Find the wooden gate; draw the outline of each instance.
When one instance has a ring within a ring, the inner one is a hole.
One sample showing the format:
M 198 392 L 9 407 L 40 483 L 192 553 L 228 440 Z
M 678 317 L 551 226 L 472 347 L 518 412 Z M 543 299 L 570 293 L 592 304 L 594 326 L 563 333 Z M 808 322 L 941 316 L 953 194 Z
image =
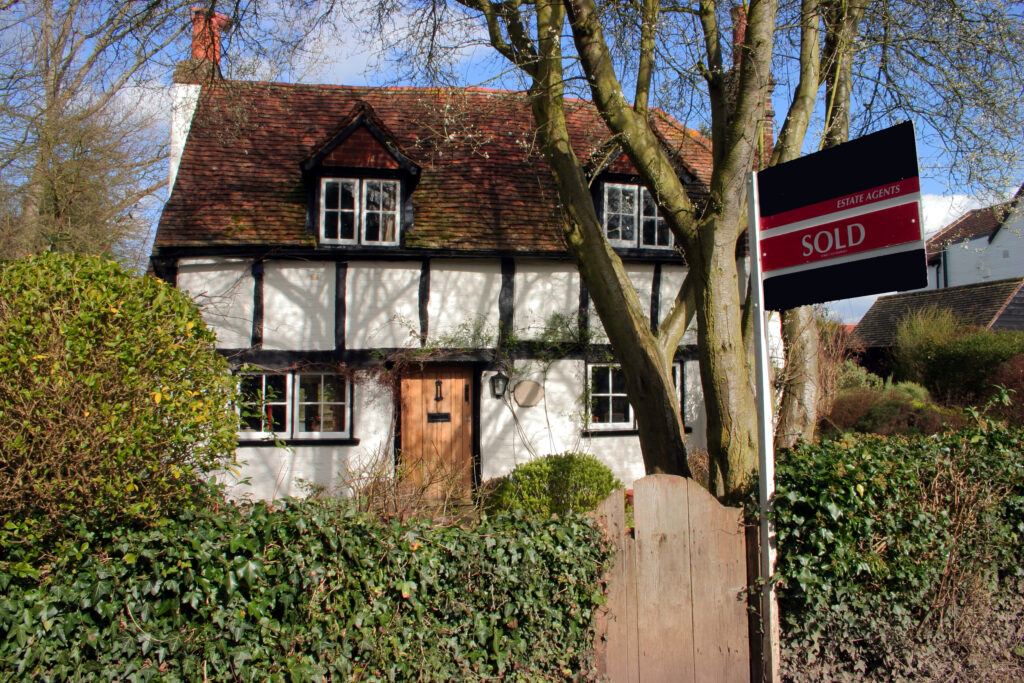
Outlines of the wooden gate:
M 650 475 L 634 482 L 634 529 L 626 528 L 622 491 L 610 495 L 596 511 L 616 546 L 616 557 L 607 577 L 608 603 L 598 614 L 595 646 L 598 669 L 613 683 L 690 681 L 716 683 L 750 680 L 747 603 L 746 545 L 741 509 L 723 506 L 705 489 L 691 479 L 668 475 Z
M 470 500 L 473 480 L 473 373 L 470 367 L 452 365 L 437 365 L 410 372 L 401 377 L 401 449 L 402 471 L 409 484 L 433 499 L 449 499 Z

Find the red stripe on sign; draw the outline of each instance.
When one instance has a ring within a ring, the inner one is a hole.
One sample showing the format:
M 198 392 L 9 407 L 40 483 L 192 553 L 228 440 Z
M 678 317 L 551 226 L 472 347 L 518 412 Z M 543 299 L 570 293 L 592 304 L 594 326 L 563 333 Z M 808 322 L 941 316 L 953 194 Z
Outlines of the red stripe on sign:
M 805 264 L 896 245 L 921 239 L 918 203 L 911 202 L 906 204 L 856 216 L 846 220 L 830 222 L 761 240 L 762 268 L 764 272 Z
M 910 194 L 920 191 L 919 177 L 913 177 L 908 179 L 875 187 L 852 194 L 801 207 L 769 216 L 762 216 L 760 222 L 761 230 L 767 230 L 827 215 L 833 213 L 867 206 L 872 203 Z

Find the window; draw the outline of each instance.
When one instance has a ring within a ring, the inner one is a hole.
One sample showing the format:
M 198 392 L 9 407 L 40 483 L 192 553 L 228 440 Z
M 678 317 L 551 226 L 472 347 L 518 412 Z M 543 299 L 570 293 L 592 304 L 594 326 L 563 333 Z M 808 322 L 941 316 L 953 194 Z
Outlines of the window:
M 288 386 L 288 377 L 284 375 L 243 375 L 241 379 L 241 430 L 254 435 L 265 436 L 283 436 L 289 421 Z
M 604 183 L 603 221 L 607 239 L 613 247 L 671 248 L 674 244 L 673 237 L 664 219 L 660 217 L 657 205 L 647 188 L 632 184 Z
M 320 206 L 320 239 L 322 243 L 337 244 L 397 245 L 400 220 L 399 181 L 374 179 L 330 179 L 322 179 Z
M 348 438 L 351 433 L 351 383 L 344 377 L 331 374 L 246 374 L 241 377 L 240 428 L 243 436 L 257 438 L 307 439 Z
M 590 370 L 590 425 L 592 429 L 632 429 L 634 422 L 632 408 L 627 398 L 624 374 L 618 365 L 591 365 Z
M 635 430 L 635 421 L 632 407 L 628 400 L 623 372 L 617 364 L 589 365 L 589 385 L 590 393 L 589 430 Z M 680 364 L 673 364 L 672 369 L 674 386 L 680 387 L 681 369 Z
M 348 434 L 349 384 L 344 378 L 334 375 L 296 375 L 296 404 L 297 420 L 294 431 L 295 435 L 305 438 L 319 438 L 324 434 Z

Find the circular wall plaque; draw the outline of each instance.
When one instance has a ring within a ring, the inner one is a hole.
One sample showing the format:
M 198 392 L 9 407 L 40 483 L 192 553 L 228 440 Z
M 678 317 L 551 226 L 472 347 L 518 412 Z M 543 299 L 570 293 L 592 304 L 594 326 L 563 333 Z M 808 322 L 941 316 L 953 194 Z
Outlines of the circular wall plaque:
M 525 380 L 517 383 L 514 388 L 513 395 L 517 404 L 521 407 L 529 407 L 537 405 L 544 396 L 544 389 L 541 384 L 531 380 Z

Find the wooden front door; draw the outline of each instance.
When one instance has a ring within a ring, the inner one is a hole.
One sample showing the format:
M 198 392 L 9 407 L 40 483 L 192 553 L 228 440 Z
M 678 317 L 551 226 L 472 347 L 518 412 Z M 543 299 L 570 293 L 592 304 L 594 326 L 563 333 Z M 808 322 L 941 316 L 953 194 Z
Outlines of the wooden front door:
M 409 484 L 425 492 L 429 498 L 447 500 L 458 499 L 468 501 L 472 490 L 473 474 L 473 412 L 474 394 L 472 368 L 455 365 L 437 365 L 407 372 L 401 379 L 401 472 Z

